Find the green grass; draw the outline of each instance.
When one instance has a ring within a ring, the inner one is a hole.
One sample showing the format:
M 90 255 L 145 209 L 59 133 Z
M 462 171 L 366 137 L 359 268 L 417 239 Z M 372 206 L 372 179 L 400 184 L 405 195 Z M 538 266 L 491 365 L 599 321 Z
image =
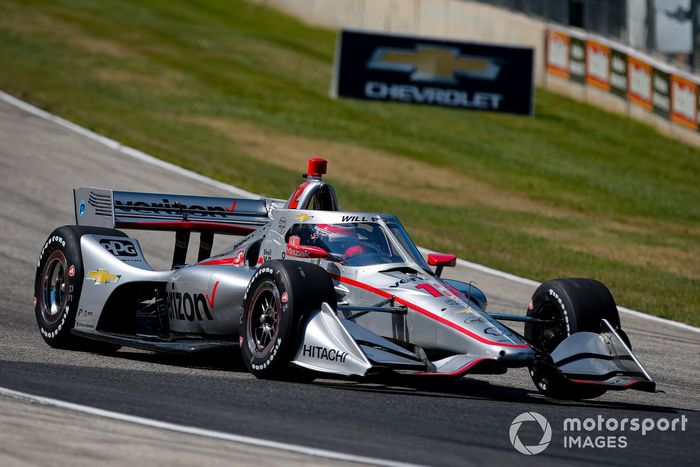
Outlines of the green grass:
M 649 126 L 537 89 L 535 118 L 327 98 L 336 33 L 309 26 L 270 10 L 241 1 L 50 1 L 6 0 L 0 3 L 0 88 L 98 132 L 178 164 L 255 192 L 287 198 L 303 169 L 292 155 L 321 148 L 331 160 L 329 179 L 335 184 L 344 208 L 396 212 L 420 244 L 538 280 L 563 276 L 591 276 L 608 284 L 620 304 L 661 316 L 700 325 L 700 151 L 661 136 Z M 433 177 L 419 177 L 422 170 L 435 170 Z M 334 165 L 345 163 L 343 173 L 333 172 Z M 398 169 L 394 178 L 387 172 L 392 163 Z

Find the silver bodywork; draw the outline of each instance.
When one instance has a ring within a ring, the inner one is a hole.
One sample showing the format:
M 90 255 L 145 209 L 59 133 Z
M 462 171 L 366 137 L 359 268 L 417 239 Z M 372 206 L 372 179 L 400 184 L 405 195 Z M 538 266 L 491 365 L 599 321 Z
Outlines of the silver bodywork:
M 149 265 L 137 239 L 129 237 L 84 235 L 80 241 L 85 275 L 74 331 L 84 336 L 116 340 L 123 344 L 144 344 L 156 336 L 144 335 L 118 336 L 103 323 L 119 321 L 121 303 L 129 303 L 131 291 L 155 290 L 137 305 L 148 318 L 149 307 L 165 303 L 167 311 L 157 310 L 170 336 L 193 336 L 238 344 L 242 305 L 247 286 L 258 267 L 269 260 L 290 259 L 313 262 L 327 270 L 333 281 L 338 299 L 338 310 L 326 304 L 311 313 L 303 324 L 299 347 L 292 363 L 311 370 L 349 376 L 365 376 L 380 368 L 402 374 L 461 376 L 478 368 L 485 372 L 498 372 L 506 368 L 527 366 L 537 358 L 537 350 L 486 312 L 485 304 L 436 276 L 406 241 L 395 235 L 387 224 L 400 225 L 396 216 L 366 212 L 340 212 L 334 190 L 319 177 L 309 177 L 286 202 L 272 199 L 248 200 L 130 193 L 91 188 L 75 189 L 76 223 L 110 228 L 181 229 L 245 235 L 221 255 L 204 258 L 195 264 L 175 264 L 172 270 L 156 271 Z M 354 222 L 372 224 L 380 228 L 402 261 L 353 267 L 334 258 L 308 259 L 288 256 L 290 229 L 308 224 L 345 224 Z M 612 331 L 607 338 L 583 332 L 565 339 L 552 355 L 553 362 L 568 361 L 561 370 L 572 374 L 595 375 L 613 372 L 648 375 L 634 357 L 620 362 L 620 355 L 632 354 Z M 578 353 L 600 354 L 603 360 L 594 358 L 571 361 L 571 356 Z M 320 204 L 324 209 L 307 209 Z M 358 313 L 365 306 L 369 312 Z M 108 320 L 103 313 L 112 313 Z
M 221 335 L 232 335 L 237 333 L 243 296 L 253 271 L 246 268 L 232 268 L 221 266 L 210 266 L 199 268 L 190 266 L 168 271 L 156 271 L 152 269 L 143 256 L 138 240 L 133 238 L 128 239 L 137 247 L 138 256 L 128 262 L 116 257 L 104 248 L 98 241 L 102 240 L 123 241 L 124 238 L 86 235 L 81 238 L 81 247 L 86 277 L 78 306 L 79 310 L 76 316 L 75 327 L 83 333 L 100 335 L 96 327 L 105 305 L 115 290 L 128 284 L 151 283 L 164 283 L 167 297 L 170 330 L 177 333 L 187 333 Z M 107 282 L 98 282 L 89 277 L 89 273 L 102 270 L 118 278 Z

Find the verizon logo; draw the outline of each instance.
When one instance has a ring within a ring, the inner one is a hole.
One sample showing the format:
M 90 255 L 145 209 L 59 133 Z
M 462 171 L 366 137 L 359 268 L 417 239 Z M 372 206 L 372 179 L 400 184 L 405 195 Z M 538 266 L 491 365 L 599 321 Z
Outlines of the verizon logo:
M 125 213 L 137 212 L 138 213 L 161 214 L 173 214 L 186 213 L 195 216 L 224 218 L 235 212 L 236 206 L 236 201 L 233 201 L 229 209 L 221 206 L 211 206 L 189 205 L 178 202 L 170 202 L 167 198 L 163 198 L 161 202 L 154 202 L 150 203 L 139 201 L 129 201 L 123 202 L 115 199 L 115 210 Z

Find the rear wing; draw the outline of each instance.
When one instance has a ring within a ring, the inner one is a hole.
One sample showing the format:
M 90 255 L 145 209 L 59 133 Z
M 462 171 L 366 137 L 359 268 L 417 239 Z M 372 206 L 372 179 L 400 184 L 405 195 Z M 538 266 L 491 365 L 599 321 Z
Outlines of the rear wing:
M 190 232 L 200 232 L 200 260 L 207 258 L 210 253 L 214 234 L 247 235 L 269 222 L 269 210 L 273 201 L 265 199 L 228 198 L 118 191 L 98 188 L 80 187 L 73 190 L 76 225 L 103 227 L 116 229 L 161 230 L 177 232 L 174 265 L 184 263 Z
M 158 230 L 175 231 L 182 230 L 240 235 L 245 235 L 254 231 L 269 221 L 268 210 L 268 199 L 227 198 L 115 191 L 105 189 L 80 187 L 74 190 L 76 224 L 80 225 L 143 230 Z

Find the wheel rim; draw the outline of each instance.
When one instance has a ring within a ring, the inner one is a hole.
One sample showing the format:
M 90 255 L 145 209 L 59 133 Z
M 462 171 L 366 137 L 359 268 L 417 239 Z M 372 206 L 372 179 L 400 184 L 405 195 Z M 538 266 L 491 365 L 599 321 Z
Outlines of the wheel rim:
M 55 251 L 49 257 L 43 269 L 41 287 L 42 292 L 41 297 L 41 309 L 44 319 L 50 323 L 54 323 L 59 320 L 66 305 L 68 297 L 68 284 L 67 263 L 65 255 L 60 251 Z
M 266 357 L 274 345 L 278 334 L 281 315 L 281 303 L 278 289 L 274 284 L 267 282 L 260 286 L 254 296 L 248 311 L 247 327 L 248 341 L 248 347 L 255 356 L 262 358 Z
M 534 326 L 534 342 L 538 343 L 541 349 L 550 353 L 556 348 L 558 344 L 566 338 L 568 334 L 564 320 L 556 305 L 551 303 L 543 303 L 535 315 L 539 319 L 552 321 L 549 324 L 539 323 Z

